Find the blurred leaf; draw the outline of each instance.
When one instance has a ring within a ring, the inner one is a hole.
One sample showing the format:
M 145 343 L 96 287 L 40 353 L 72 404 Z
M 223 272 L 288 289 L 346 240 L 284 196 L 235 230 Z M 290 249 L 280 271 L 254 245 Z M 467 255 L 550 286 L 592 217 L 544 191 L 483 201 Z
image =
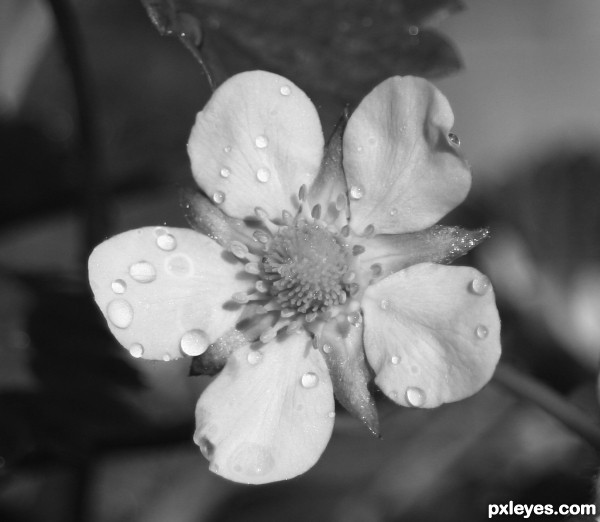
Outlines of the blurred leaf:
M 284 0 L 143 0 L 152 19 L 162 35 L 189 31 L 191 16 L 203 27 L 203 54 L 219 75 L 223 77 L 222 67 L 230 74 L 259 67 L 284 75 L 302 83 L 307 88 L 334 95 L 346 102 L 355 103 L 379 82 L 390 76 L 411 74 L 428 77 L 438 77 L 457 71 L 461 66 L 460 58 L 450 42 L 435 31 L 424 27 L 462 9 L 462 3 L 457 0 L 329 0 L 305 0 L 301 2 Z

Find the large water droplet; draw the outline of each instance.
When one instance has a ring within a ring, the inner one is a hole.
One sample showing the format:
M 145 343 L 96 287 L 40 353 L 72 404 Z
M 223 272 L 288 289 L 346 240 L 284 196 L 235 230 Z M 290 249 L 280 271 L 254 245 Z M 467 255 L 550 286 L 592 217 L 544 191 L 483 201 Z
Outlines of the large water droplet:
M 491 285 L 490 279 L 485 276 L 482 276 L 472 280 L 470 287 L 471 291 L 477 295 L 485 295 L 489 289 Z
M 326 343 L 322 345 L 322 348 L 323 352 L 327 354 L 331 353 L 332 349 L 332 346 Z
M 306 372 L 301 378 L 301 383 L 304 388 L 308 389 L 316 387 L 319 381 L 318 375 L 313 372 Z
M 364 194 L 364 191 L 362 187 L 357 185 L 352 185 L 349 192 L 350 194 L 350 198 L 356 200 L 358 200 L 362 198 Z
M 221 191 L 215 191 L 212 197 L 213 201 L 217 204 L 222 204 L 225 200 L 225 194 Z
M 221 168 L 220 172 L 220 176 L 224 178 L 228 178 L 231 174 L 231 172 L 229 168 Z
M 266 183 L 270 178 L 271 174 L 270 170 L 264 167 L 262 167 L 257 170 L 256 175 L 257 178 L 259 182 Z
M 110 302 L 107 307 L 107 315 L 109 320 L 115 327 L 123 329 L 127 328 L 131 323 L 133 319 L 133 309 L 129 303 L 123 299 L 115 299 Z
M 127 285 L 125 281 L 121 279 L 116 279 L 111 283 L 111 287 L 112 291 L 116 294 L 124 294 L 127 288 Z
M 284 85 L 280 87 L 280 91 L 281 95 L 285 96 L 289 96 L 291 93 L 291 87 L 288 85 Z
M 406 399 L 408 403 L 412 406 L 417 407 L 422 407 L 425 403 L 426 399 L 426 395 L 424 391 L 420 388 L 416 387 L 409 387 L 406 391 Z
M 142 344 L 138 343 L 133 343 L 129 348 L 129 352 L 132 357 L 136 358 L 140 358 L 143 356 L 144 352 L 144 348 Z
M 256 137 L 255 142 L 256 147 L 260 149 L 263 149 L 267 147 L 269 142 L 267 137 L 263 135 L 259 135 L 261 136 Z
M 476 337 L 480 339 L 485 339 L 488 335 L 489 331 L 487 327 L 481 324 L 476 327 L 475 332 Z
M 166 234 L 159 235 L 156 240 L 157 246 L 162 250 L 167 251 L 171 251 L 175 249 L 177 245 L 177 242 L 174 236 L 168 233 L 164 233 Z
M 453 133 L 449 133 L 448 136 L 450 143 L 457 147 L 460 146 L 460 141 L 459 137 L 455 134 Z
M 262 360 L 263 356 L 261 352 L 257 350 L 251 350 L 247 355 L 247 360 L 250 365 L 255 365 L 259 363 Z
M 183 334 L 180 341 L 180 346 L 181 350 L 185 355 L 192 356 L 198 356 L 205 352 L 209 344 L 209 339 L 207 335 L 203 330 L 197 329 L 193 329 Z
M 165 269 L 168 274 L 178 277 L 185 277 L 189 276 L 192 272 L 192 261 L 187 255 L 183 254 L 176 254 L 168 257 L 165 261 Z
M 270 451 L 267 447 L 254 443 L 245 443 L 235 451 L 228 461 L 230 468 L 237 473 L 248 476 L 263 476 L 267 474 L 274 468 L 275 464 L 273 457 Z
M 156 270 L 154 266 L 150 263 L 146 261 L 142 261 L 135 263 L 129 267 L 129 275 L 136 281 L 140 283 L 150 283 L 156 279 Z

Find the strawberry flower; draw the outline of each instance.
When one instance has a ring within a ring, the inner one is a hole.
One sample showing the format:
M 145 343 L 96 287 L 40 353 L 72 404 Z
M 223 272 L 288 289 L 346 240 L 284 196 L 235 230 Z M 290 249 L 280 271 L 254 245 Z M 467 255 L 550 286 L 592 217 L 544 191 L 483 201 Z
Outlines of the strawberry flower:
M 474 268 L 445 266 L 487 237 L 487 229 L 469 231 L 435 224 L 466 197 L 471 181 L 469 169 L 459 152 L 458 138 L 450 132 L 454 117 L 446 98 L 428 81 L 411 77 L 389 78 L 374 89 L 325 144 L 317 112 L 305 94 L 287 78 L 257 70 L 236 75 L 219 87 L 197 118 L 188 145 L 193 174 L 202 192 L 191 197 L 186 206 L 194 230 L 165 227 L 147 227 L 119 234 L 96 247 L 89 260 L 89 276 L 95 298 L 117 340 L 135 357 L 165 361 L 193 355 L 192 373 L 218 374 L 198 400 L 195 439 L 214 472 L 234 481 L 257 484 L 291 478 L 309 469 L 319 458 L 331 435 L 335 416 L 334 397 L 376 434 L 380 430 L 371 390 L 373 382 L 390 400 L 407 407 L 430 408 L 473 395 L 490 379 L 500 354 L 498 313 L 489 280 Z

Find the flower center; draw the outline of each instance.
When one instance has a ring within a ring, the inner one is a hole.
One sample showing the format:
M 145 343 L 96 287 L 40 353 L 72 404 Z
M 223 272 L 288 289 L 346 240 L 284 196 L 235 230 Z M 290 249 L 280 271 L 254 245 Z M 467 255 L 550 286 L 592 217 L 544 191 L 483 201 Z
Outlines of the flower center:
M 351 257 L 346 246 L 338 235 L 331 232 L 324 226 L 317 223 L 308 223 L 301 219 L 292 225 L 281 227 L 269 244 L 268 250 L 262 258 L 262 265 L 265 275 L 264 279 L 271 284 L 270 292 L 283 309 L 296 311 L 304 314 L 312 312 L 318 313 L 328 310 L 331 306 L 345 303 L 349 290 L 349 269 Z

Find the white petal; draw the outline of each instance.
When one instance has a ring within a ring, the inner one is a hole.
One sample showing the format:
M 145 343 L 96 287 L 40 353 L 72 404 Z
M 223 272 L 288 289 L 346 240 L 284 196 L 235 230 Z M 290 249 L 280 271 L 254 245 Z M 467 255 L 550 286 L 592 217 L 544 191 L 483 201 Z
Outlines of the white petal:
M 253 71 L 236 75 L 220 86 L 202 111 L 198 115 L 187 146 L 196 183 L 230 216 L 241 218 L 253 215 L 256 207 L 264 208 L 271 218 L 281 217 L 281 210 L 294 210 L 299 188 L 304 184 L 311 185 L 319 169 L 324 143 L 320 122 L 314 106 L 301 89 L 283 77 L 262 71 Z
M 365 347 L 368 360 L 376 374 L 375 382 L 386 395 L 401 405 L 427 408 L 462 399 L 475 393 L 490 379 L 500 355 L 500 324 L 493 291 L 488 279 L 471 267 L 450 267 L 426 263 L 422 263 L 393 274 L 367 289 L 362 303 L 365 316 Z
M 223 370 L 202 394 L 196 409 L 197 428 L 194 439 L 210 463 L 210 469 L 221 476 L 237 482 L 259 484 L 292 478 L 306 471 L 313 466 L 324 450 L 331 435 L 334 419 L 334 403 L 332 386 L 327 368 L 320 352 L 311 347 L 308 337 L 304 333 L 291 335 L 282 341 L 277 340 L 257 350 L 244 346 L 233 353 Z
M 231 255 L 224 252 L 218 244 L 205 236 L 187 229 L 160 227 L 146 227 L 120 234 L 100 244 L 92 253 L 89 260 L 89 280 L 97 303 L 107 320 L 108 326 L 118 341 L 136 357 L 158 360 L 170 360 L 186 355 L 196 355 L 236 323 L 241 308 L 224 306 L 235 292 L 241 291 L 250 285 L 235 277 L 241 267 Z

